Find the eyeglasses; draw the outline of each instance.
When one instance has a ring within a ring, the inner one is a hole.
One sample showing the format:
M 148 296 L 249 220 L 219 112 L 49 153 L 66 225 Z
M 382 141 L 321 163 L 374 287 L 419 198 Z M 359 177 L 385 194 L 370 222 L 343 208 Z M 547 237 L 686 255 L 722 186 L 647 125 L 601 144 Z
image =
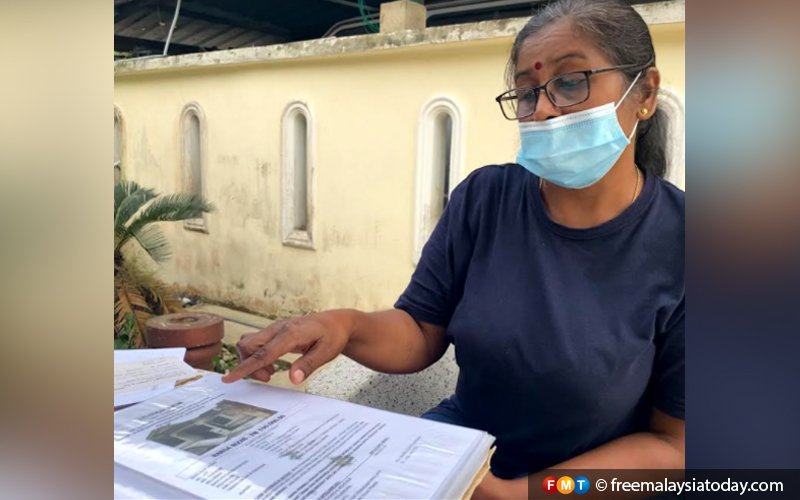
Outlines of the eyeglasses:
M 585 102 L 590 97 L 590 77 L 597 74 L 611 71 L 643 67 L 639 64 L 629 64 L 582 71 L 570 72 L 556 76 L 538 87 L 523 87 L 510 90 L 501 94 L 495 98 L 505 118 L 509 120 L 519 120 L 530 116 L 534 114 L 540 93 L 543 89 L 551 103 L 558 108 L 564 108 Z

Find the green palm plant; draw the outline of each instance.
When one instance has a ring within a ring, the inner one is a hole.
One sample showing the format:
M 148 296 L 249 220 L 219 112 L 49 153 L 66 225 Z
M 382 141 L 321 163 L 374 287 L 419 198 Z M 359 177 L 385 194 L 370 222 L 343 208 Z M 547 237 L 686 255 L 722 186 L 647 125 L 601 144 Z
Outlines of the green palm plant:
M 156 223 L 181 221 L 197 218 L 214 209 L 212 205 L 201 197 L 189 194 L 177 194 L 161 195 L 152 189 L 145 188 L 132 181 L 122 181 L 114 185 L 114 235 L 115 347 L 141 347 L 145 345 L 144 333 L 144 323 L 150 316 L 174 312 L 180 308 L 176 294 L 151 273 L 138 264 L 136 260 L 126 257 L 124 250 L 127 246 L 137 244 L 156 264 L 168 260 L 171 254 L 168 242 Z

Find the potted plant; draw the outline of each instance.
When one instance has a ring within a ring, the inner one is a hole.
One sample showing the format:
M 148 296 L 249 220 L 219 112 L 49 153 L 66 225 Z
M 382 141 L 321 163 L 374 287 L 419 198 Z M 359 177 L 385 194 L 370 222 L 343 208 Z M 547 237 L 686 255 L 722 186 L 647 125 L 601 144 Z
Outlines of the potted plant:
M 201 197 L 190 194 L 177 194 L 161 195 L 152 189 L 145 188 L 132 181 L 122 181 L 114 185 L 114 280 L 115 348 L 145 347 L 144 324 L 150 317 L 178 311 L 182 308 L 173 289 L 162 282 L 138 259 L 132 255 L 135 246 L 142 250 L 147 257 L 156 263 L 166 262 L 171 254 L 169 245 L 157 222 L 174 222 L 198 218 L 203 214 L 213 211 L 213 205 Z

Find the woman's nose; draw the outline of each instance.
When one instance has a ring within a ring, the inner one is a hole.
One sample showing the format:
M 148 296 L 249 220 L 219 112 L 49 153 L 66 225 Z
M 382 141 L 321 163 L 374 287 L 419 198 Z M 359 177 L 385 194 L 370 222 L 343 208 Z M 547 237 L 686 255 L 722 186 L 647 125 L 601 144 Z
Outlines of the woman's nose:
M 538 95 L 535 110 L 533 114 L 521 120 L 525 122 L 530 121 L 541 121 L 561 115 L 560 114 L 560 110 L 553 105 L 546 93 L 543 89 Z

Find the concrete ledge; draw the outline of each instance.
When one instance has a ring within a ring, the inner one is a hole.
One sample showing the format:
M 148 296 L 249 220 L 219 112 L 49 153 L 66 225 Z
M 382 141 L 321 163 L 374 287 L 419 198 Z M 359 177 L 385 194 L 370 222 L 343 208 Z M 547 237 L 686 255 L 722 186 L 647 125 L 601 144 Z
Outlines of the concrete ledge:
M 388 374 L 376 372 L 357 363 L 341 355 L 314 373 L 307 382 L 306 392 L 400 413 L 416 416 L 420 415 L 453 394 L 458 375 L 458 367 L 454 358 L 454 349 L 452 345 L 437 363 L 418 373 L 406 375 Z
M 194 310 L 218 315 L 228 320 L 248 326 L 252 327 L 252 330 L 262 329 L 271 324 L 273 320 L 260 316 L 231 309 L 226 307 L 210 304 L 199 304 L 190 308 Z
M 525 17 L 428 28 L 424 30 L 409 30 L 397 32 L 344 37 L 339 38 L 333 37 L 290 43 L 163 57 L 159 56 L 116 61 L 114 65 L 115 77 L 155 72 L 165 72 L 195 69 L 219 68 L 323 57 L 343 56 L 432 45 L 497 39 L 501 41 L 515 36 L 529 18 Z M 647 23 L 653 25 L 685 22 L 685 0 L 673 0 L 635 6 Z

